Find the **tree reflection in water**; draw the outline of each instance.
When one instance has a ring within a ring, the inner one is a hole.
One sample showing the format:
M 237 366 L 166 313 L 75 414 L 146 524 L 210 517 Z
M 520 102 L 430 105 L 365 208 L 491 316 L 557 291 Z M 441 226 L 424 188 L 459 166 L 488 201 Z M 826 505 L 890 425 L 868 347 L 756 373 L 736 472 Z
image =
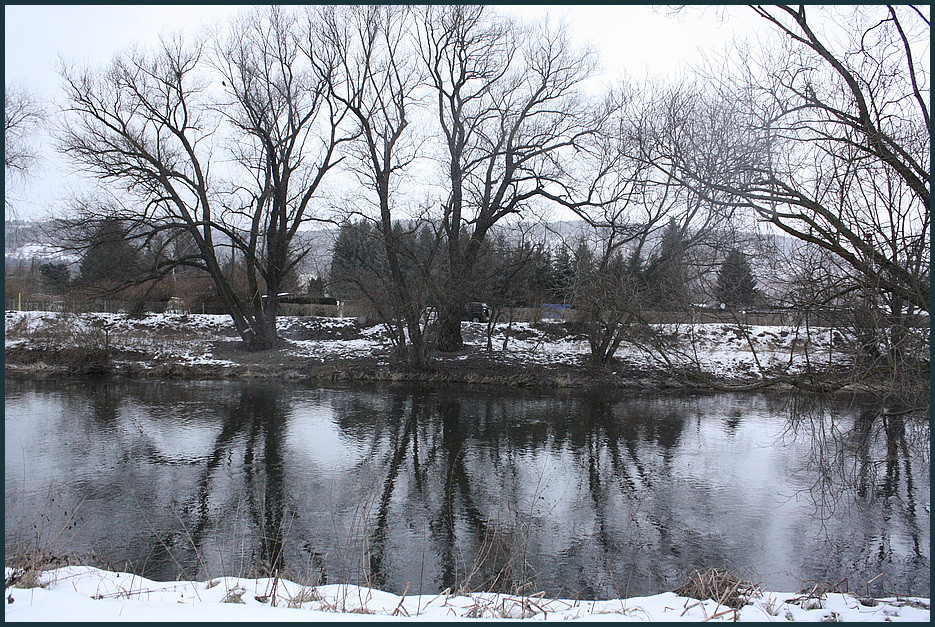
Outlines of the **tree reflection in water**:
M 309 583 L 349 581 L 400 593 L 434 593 L 443 589 L 529 591 L 583 598 L 646 594 L 677 587 L 695 567 L 728 567 L 772 587 L 789 590 L 812 578 L 836 583 L 849 576 L 852 588 L 883 572 L 878 592 L 928 594 L 928 424 L 911 415 L 858 398 L 846 402 L 793 399 L 780 395 L 589 395 L 513 394 L 452 388 L 402 387 L 305 388 L 262 384 L 103 382 L 85 386 L 8 382 L 7 443 L 41 455 L 48 448 L 69 504 L 81 502 L 86 525 L 78 539 L 109 565 L 126 566 L 148 577 L 204 579 L 221 574 L 284 576 Z M 53 408 L 44 431 L 15 429 L 17 413 L 38 395 Z M 18 486 L 33 480 L 7 462 L 8 512 L 16 508 Z
M 836 530 L 844 519 L 866 531 L 870 539 L 862 546 L 855 541 L 860 551 L 853 561 L 863 572 L 887 573 L 902 560 L 914 569 L 928 569 L 928 503 L 919 504 L 917 482 L 920 476 L 925 487 L 922 495 L 928 492 L 930 426 L 927 408 L 910 407 L 897 400 L 882 402 L 856 396 L 850 400 L 855 408 L 853 421 L 842 420 L 834 410 L 834 401 L 813 397 L 795 397 L 789 400 L 790 417 L 786 439 L 803 442 L 807 451 L 803 464 L 794 471 L 801 478 L 800 491 L 814 507 L 814 520 L 823 523 L 834 520 Z M 824 537 L 827 550 L 832 551 L 841 540 L 834 530 L 825 529 Z M 887 588 L 885 584 L 875 586 L 875 593 L 883 594 Z M 858 581 L 862 591 L 865 582 Z
M 284 556 L 283 552 L 286 517 L 286 493 L 283 446 L 287 421 L 282 390 L 264 386 L 249 386 L 239 392 L 237 402 L 226 409 L 209 453 L 205 457 L 193 489 L 188 497 L 181 500 L 178 508 L 180 528 L 166 535 L 154 534 L 153 554 L 157 562 L 162 551 L 182 568 L 186 567 L 185 577 L 196 579 L 214 576 L 218 565 L 207 562 L 213 558 L 210 543 L 214 541 L 221 523 L 230 518 L 246 518 L 240 536 L 249 534 L 254 545 L 247 544 L 249 553 L 237 556 L 237 572 L 244 575 L 273 576 L 282 573 Z

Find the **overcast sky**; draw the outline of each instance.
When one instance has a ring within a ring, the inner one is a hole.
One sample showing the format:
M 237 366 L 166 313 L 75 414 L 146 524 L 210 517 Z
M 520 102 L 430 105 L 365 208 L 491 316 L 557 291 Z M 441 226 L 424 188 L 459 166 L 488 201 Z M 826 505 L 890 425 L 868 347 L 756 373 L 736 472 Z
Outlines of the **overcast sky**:
M 161 32 L 197 29 L 207 23 L 241 11 L 245 7 L 209 5 L 147 6 L 9 6 L 5 7 L 5 62 L 6 84 L 23 86 L 51 106 L 60 93 L 57 65 L 59 58 L 80 64 L 104 65 L 115 52 L 135 43 L 154 43 Z M 607 78 L 653 76 L 675 78 L 699 60 L 702 51 L 717 52 L 736 36 L 755 37 L 763 25 L 746 7 L 716 8 L 690 8 L 674 15 L 666 7 L 634 6 L 515 5 L 499 7 L 501 11 L 528 20 L 548 17 L 553 24 L 564 23 L 574 41 L 596 47 Z M 25 185 L 8 185 L 7 193 L 18 218 L 40 217 L 65 204 L 71 191 L 82 187 L 74 176 L 68 174 L 68 165 L 50 150 L 44 150 L 42 160 Z

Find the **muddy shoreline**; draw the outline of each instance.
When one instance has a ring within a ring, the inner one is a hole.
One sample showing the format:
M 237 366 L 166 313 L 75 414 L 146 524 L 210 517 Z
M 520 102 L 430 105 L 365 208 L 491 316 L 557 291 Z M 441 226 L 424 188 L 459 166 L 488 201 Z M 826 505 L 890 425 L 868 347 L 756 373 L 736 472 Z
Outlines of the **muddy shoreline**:
M 470 385 L 525 389 L 594 391 L 615 390 L 710 392 L 763 390 L 790 391 L 798 387 L 786 381 L 764 381 L 748 377 L 726 378 L 699 377 L 628 364 L 623 359 L 603 367 L 595 366 L 584 360 L 578 365 L 559 364 L 549 365 L 529 364 L 507 359 L 496 353 L 469 349 L 459 353 L 437 357 L 423 370 L 416 370 L 387 352 L 371 357 L 334 357 L 325 359 L 297 356 L 284 349 L 254 352 L 228 346 L 224 350 L 225 363 L 186 362 L 179 359 L 152 360 L 143 355 L 129 355 L 122 352 L 106 355 L 69 350 L 20 347 L 6 351 L 5 373 L 8 377 L 47 378 L 83 376 L 158 379 L 284 381 L 309 383 L 342 382 L 418 383 Z M 861 386 L 849 385 L 833 392 L 881 392 L 881 387 L 865 382 Z
M 684 386 L 665 373 L 637 371 L 621 363 L 601 370 L 587 365 L 578 367 L 561 364 L 547 366 L 505 362 L 501 357 L 468 351 L 436 358 L 423 370 L 416 370 L 389 355 L 367 357 L 318 359 L 292 355 L 281 349 L 259 352 L 227 349 L 224 364 L 192 363 L 170 359 L 157 360 L 137 359 L 125 354 L 105 356 L 89 354 L 82 356 L 79 352 L 21 347 L 6 351 L 6 376 L 45 378 L 64 376 L 85 376 L 206 380 L 215 379 L 270 380 L 306 382 L 348 381 L 446 383 L 524 388 L 603 389 L 608 387 L 628 389 L 670 389 Z

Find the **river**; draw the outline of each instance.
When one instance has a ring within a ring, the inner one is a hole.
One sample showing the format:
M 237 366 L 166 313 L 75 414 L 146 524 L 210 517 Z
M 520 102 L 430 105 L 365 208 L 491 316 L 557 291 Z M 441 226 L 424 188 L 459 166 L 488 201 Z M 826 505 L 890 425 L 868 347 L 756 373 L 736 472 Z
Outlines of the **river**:
M 359 583 L 399 594 L 431 593 L 450 589 L 540 592 L 566 598 L 616 598 L 673 590 L 696 568 L 724 567 L 770 590 L 794 592 L 809 582 L 822 581 L 860 594 L 929 596 L 929 427 L 927 421 L 885 415 L 868 399 L 802 400 L 786 394 L 552 393 L 454 387 L 312 386 L 265 383 L 71 379 L 7 380 L 5 405 L 6 555 L 38 550 L 159 580 L 278 574 L 304 583 Z

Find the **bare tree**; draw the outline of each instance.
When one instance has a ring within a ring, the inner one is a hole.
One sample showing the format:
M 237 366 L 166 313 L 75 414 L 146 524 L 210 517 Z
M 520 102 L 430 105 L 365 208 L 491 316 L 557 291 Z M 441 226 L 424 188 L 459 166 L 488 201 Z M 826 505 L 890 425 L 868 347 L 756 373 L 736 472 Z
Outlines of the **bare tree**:
M 5 125 L 4 148 L 5 169 L 8 175 L 24 175 L 35 162 L 36 158 L 36 149 L 30 145 L 28 138 L 45 119 L 45 114 L 34 96 L 24 88 L 6 86 L 5 91 Z
M 581 248 L 576 260 L 575 303 L 590 341 L 592 363 L 608 364 L 623 341 L 657 353 L 668 349 L 650 325 L 653 311 L 675 308 L 684 309 L 689 303 L 692 286 L 713 266 L 704 251 L 719 248 L 734 216 L 679 182 L 677 174 L 657 166 L 651 155 L 676 137 L 679 143 L 702 143 L 721 129 L 683 106 L 677 91 L 631 86 L 619 89 L 617 111 L 577 156 L 577 178 L 567 197 L 579 199 L 567 205 L 590 226 L 588 249 Z
M 232 24 L 226 37 L 218 41 L 213 63 L 222 77 L 229 97 L 216 108 L 237 132 L 233 147 L 234 157 L 249 177 L 249 186 L 239 182 L 231 197 L 237 202 L 225 201 L 225 221 L 239 226 L 231 229 L 234 247 L 244 255 L 253 313 L 265 325 L 264 338 L 276 338 L 277 297 L 287 276 L 311 250 L 294 247 L 298 230 L 320 219 L 309 208 L 327 174 L 339 161 L 335 148 L 351 138 L 338 131 L 346 110 L 329 97 L 328 86 L 332 68 L 317 57 L 314 64 L 304 55 L 300 28 L 308 26 L 310 33 L 315 26 L 302 24 L 282 7 L 274 6 L 257 10 Z
M 460 327 L 464 303 L 477 288 L 475 272 L 479 252 L 492 226 L 509 215 L 521 215 L 535 197 L 571 203 L 567 195 L 568 166 L 565 160 L 585 138 L 596 133 L 610 110 L 602 103 L 590 103 L 580 94 L 580 83 L 589 76 L 594 66 L 589 52 L 575 52 L 560 31 L 543 26 L 524 30 L 502 19 L 494 18 L 485 6 L 436 6 L 421 10 L 418 31 L 420 52 L 444 142 L 445 173 L 441 223 L 446 241 L 448 279 L 439 316 L 439 349 L 457 351 L 463 344 Z
M 409 30 L 412 24 L 412 11 L 405 7 L 382 5 L 322 9 L 323 28 L 320 33 L 320 49 L 311 44 L 308 51 L 311 56 L 325 54 L 320 63 L 333 62 L 335 70 L 330 77 L 328 85 L 330 96 L 346 108 L 355 125 L 356 142 L 348 145 L 349 167 L 368 192 L 362 202 L 372 204 L 376 218 L 371 212 L 353 208 L 348 212 L 372 221 L 382 242 L 391 281 L 389 298 L 398 329 L 394 335 L 398 352 L 415 367 L 424 367 L 428 358 L 428 349 L 421 317 L 427 303 L 423 283 L 405 271 L 405 259 L 410 253 L 407 244 L 414 229 L 401 224 L 409 205 L 398 193 L 398 180 L 418 155 L 410 125 L 422 76 L 407 45 Z
M 690 146 L 672 141 L 667 151 L 658 151 L 654 162 L 706 197 L 726 207 L 744 207 L 785 234 L 828 250 L 847 267 L 851 290 L 869 288 L 886 297 L 893 315 L 929 309 L 929 171 L 930 151 L 927 72 L 916 47 L 930 34 L 927 12 L 913 7 L 863 7 L 847 9 L 846 14 L 824 15 L 823 27 L 830 31 L 835 22 L 849 25 L 845 32 L 822 34 L 810 18 L 821 10 L 781 5 L 774 8 L 757 6 L 752 9 L 777 30 L 784 43 L 781 49 L 759 61 L 748 55 L 733 68 L 709 73 L 714 92 L 693 96 L 728 115 L 732 126 L 720 141 Z M 700 154 L 721 163 L 718 176 L 697 166 Z
M 591 157 L 587 189 L 588 205 L 577 207 L 576 212 L 590 227 L 590 241 L 579 242 L 575 255 L 574 303 L 586 331 L 594 364 L 603 365 L 612 360 L 618 348 L 627 336 L 634 339 L 633 327 L 643 319 L 643 312 L 647 305 L 639 265 L 652 235 L 657 232 L 666 217 L 672 213 L 677 189 L 666 184 L 656 185 L 650 168 L 631 156 L 633 149 L 629 131 L 621 123 L 609 133 L 604 134 L 589 153 Z
M 116 209 L 103 214 L 92 204 L 72 220 L 78 224 L 116 218 L 128 225 L 127 233 L 143 245 L 157 238 L 167 244 L 180 238 L 193 240 L 196 249 L 180 257 L 160 256 L 145 278 L 161 276 L 184 264 L 208 272 L 241 337 L 253 348 L 269 348 L 276 343 L 277 296 L 284 277 L 306 251 L 289 250 L 297 230 L 310 219 L 309 207 L 324 176 L 334 165 L 341 111 L 327 98 L 328 67 L 301 62 L 297 22 L 282 9 L 273 6 L 242 17 L 231 25 L 228 36 L 217 35 L 212 51 L 206 38 L 186 43 L 179 38 L 165 38 L 153 53 L 135 50 L 118 56 L 105 72 L 64 68 L 68 115 L 60 133 L 62 150 L 86 171 L 124 194 Z M 239 290 L 223 266 L 225 248 L 231 258 L 238 255 L 247 268 L 248 290 Z M 233 156 L 233 164 L 223 156 L 224 140 Z
M 36 131 L 46 121 L 45 112 L 38 102 L 35 96 L 24 88 L 7 86 L 5 90 L 5 120 L 4 149 L 5 169 L 8 186 L 4 204 L 8 211 L 14 210 L 9 188 L 10 182 L 17 179 L 24 180 L 37 161 L 37 149 L 30 139 Z

